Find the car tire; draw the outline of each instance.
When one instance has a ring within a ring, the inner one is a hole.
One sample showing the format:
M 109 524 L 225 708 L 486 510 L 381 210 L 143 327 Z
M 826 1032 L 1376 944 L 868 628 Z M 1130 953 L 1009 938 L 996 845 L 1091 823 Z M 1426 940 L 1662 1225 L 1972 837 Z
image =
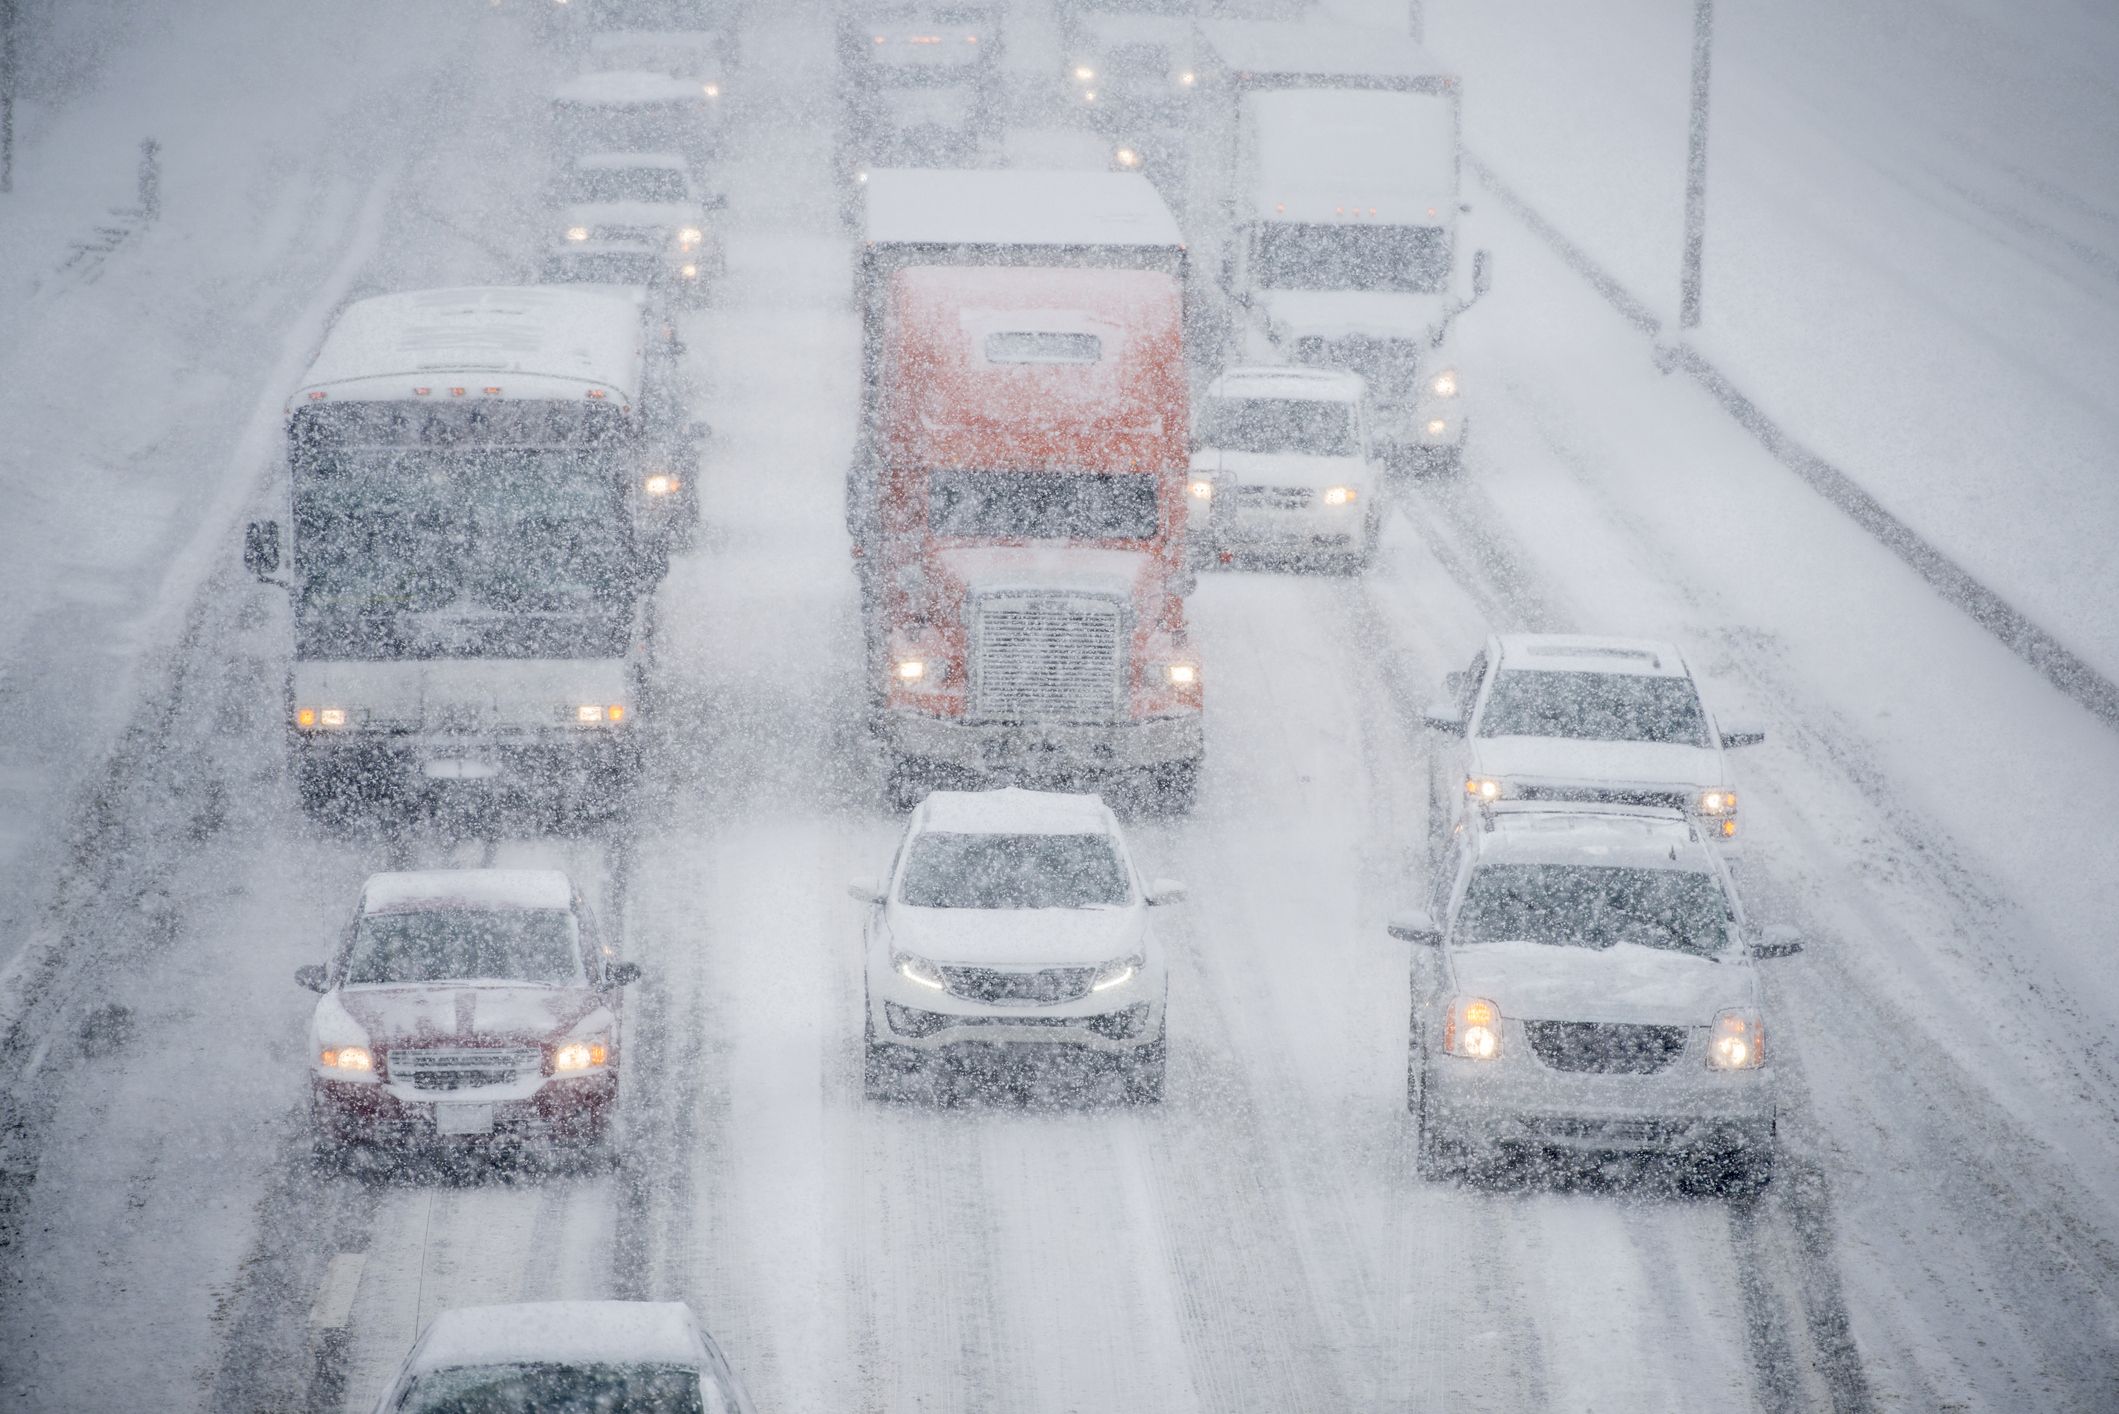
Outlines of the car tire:
M 1413 1119 L 1415 1172 L 1423 1181 L 1437 1182 L 1461 1177 L 1466 1169 L 1465 1155 L 1460 1147 L 1446 1139 L 1429 1111 L 1423 1058 L 1417 1054 L 1409 1066 L 1408 1088 L 1409 1094 L 1408 1107 Z
M 1130 1104 L 1160 1104 L 1164 1096 L 1167 1065 L 1167 1046 L 1164 1038 L 1139 1048 L 1121 1059 L 1121 1065 L 1125 1100 Z

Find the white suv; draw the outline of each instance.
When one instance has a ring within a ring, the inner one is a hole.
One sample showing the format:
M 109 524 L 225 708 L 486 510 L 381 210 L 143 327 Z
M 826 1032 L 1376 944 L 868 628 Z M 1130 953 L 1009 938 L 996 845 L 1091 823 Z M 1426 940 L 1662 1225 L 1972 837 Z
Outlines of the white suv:
M 1129 1100 L 1157 1101 L 1164 1085 L 1167 971 L 1150 909 L 1180 900 L 1182 887 L 1166 880 L 1142 884 L 1113 813 L 1094 795 L 1009 790 L 931 793 L 913 812 L 887 879 L 855 883 L 850 892 L 872 906 L 866 928 L 866 1088 L 873 1099 L 903 1095 L 925 1071 L 945 1086 L 978 1061 L 1103 1057 L 1121 1069 Z
M 1688 1176 L 1713 1186 L 1755 1191 L 1771 1179 L 1775 1143 L 1774 1044 L 1751 961 L 1801 949 L 1791 929 L 1749 927 L 1724 864 L 1702 838 L 1699 822 L 1676 811 L 1620 806 L 1582 808 L 1505 802 L 1482 808 L 1477 823 L 1456 836 L 1434 886 L 1433 911 L 1393 918 L 1391 934 L 1416 943 L 1407 1099 L 1417 1125 L 1419 1168 L 1431 1178 L 1488 1162 L 1507 1148 L 1665 1152 L 1688 1161 Z
M 1720 725 L 1704 704 L 1690 669 L 1676 646 L 1652 640 L 1521 634 L 1493 637 L 1465 671 L 1448 675 L 1447 698 L 1425 708 L 1425 724 L 1448 739 L 1430 754 L 1430 852 L 1437 853 L 1475 807 L 1505 800 L 1645 805 L 1680 810 L 1697 818 L 1724 858 L 1734 863 L 1742 856 L 1737 785 L 1726 752 L 1765 740 L 1762 728 Z
M 1371 456 L 1364 379 L 1346 370 L 1262 366 L 1230 368 L 1214 380 L 1196 406 L 1189 484 L 1193 513 L 1188 535 L 1201 556 L 1224 557 L 1247 550 L 1324 559 L 1353 570 L 1372 560 L 1382 525 L 1381 480 Z

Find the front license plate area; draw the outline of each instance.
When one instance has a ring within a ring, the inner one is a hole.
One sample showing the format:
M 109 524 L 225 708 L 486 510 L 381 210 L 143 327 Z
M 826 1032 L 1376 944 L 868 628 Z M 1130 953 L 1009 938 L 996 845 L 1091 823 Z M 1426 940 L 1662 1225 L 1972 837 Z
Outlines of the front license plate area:
M 427 778 L 438 780 L 489 780 L 498 776 L 499 768 L 493 763 L 476 759 L 447 757 L 428 760 L 423 764 L 422 771 Z
M 483 1135 L 492 1133 L 494 1126 L 494 1106 L 490 1104 L 454 1104 L 442 1103 L 435 1106 L 435 1127 L 438 1135 Z

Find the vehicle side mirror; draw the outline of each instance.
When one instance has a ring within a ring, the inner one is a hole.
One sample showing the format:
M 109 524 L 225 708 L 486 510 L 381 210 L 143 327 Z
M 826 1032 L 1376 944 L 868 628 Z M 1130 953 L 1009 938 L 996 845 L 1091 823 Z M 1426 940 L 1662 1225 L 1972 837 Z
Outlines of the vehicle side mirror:
M 296 982 L 301 986 L 314 992 L 323 993 L 328 989 L 328 973 L 325 965 L 311 964 L 298 967 L 294 974 Z
M 1421 910 L 1414 910 L 1392 916 L 1387 923 L 1387 930 L 1391 936 L 1403 941 L 1430 946 L 1439 945 L 1442 940 L 1441 929 L 1431 914 Z
M 1750 954 L 1753 958 L 1766 959 L 1791 956 L 1803 951 L 1805 943 L 1800 931 L 1789 925 L 1777 924 L 1763 927 L 1750 945 Z
M 1186 886 L 1180 882 L 1166 878 L 1157 878 L 1151 882 L 1145 894 L 1146 903 L 1152 907 L 1167 906 L 1183 902 L 1187 896 Z
M 1720 733 L 1721 744 L 1726 750 L 1757 745 L 1763 743 L 1767 734 L 1764 726 L 1747 723 L 1743 723 L 1735 726 L 1722 729 Z
M 1465 730 L 1464 718 L 1457 704 L 1448 700 L 1428 704 L 1423 710 L 1423 723 L 1428 729 L 1450 735 L 1462 735 Z
M 1491 288 L 1491 255 L 1489 251 L 1481 250 L 1474 253 L 1472 265 L 1472 286 L 1474 298 L 1483 297 Z
M 279 569 L 281 561 L 280 531 L 278 521 L 250 522 L 245 529 L 243 559 L 246 570 L 256 578 L 265 581 Z
M 630 961 L 617 961 L 609 964 L 605 971 L 606 985 L 613 987 L 621 987 L 638 982 L 643 974 L 640 964 Z
M 847 886 L 849 894 L 856 900 L 873 905 L 882 905 L 886 900 L 887 893 L 883 881 L 873 878 L 865 878 L 852 881 Z

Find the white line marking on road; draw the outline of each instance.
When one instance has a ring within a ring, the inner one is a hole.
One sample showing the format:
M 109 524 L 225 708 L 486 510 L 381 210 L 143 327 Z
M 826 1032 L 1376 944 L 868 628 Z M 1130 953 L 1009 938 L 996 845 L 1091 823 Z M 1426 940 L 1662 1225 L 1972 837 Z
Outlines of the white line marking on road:
M 344 1252 L 332 1256 L 310 1313 L 311 1327 L 326 1330 L 342 1329 L 347 1326 L 367 1257 L 364 1252 Z

